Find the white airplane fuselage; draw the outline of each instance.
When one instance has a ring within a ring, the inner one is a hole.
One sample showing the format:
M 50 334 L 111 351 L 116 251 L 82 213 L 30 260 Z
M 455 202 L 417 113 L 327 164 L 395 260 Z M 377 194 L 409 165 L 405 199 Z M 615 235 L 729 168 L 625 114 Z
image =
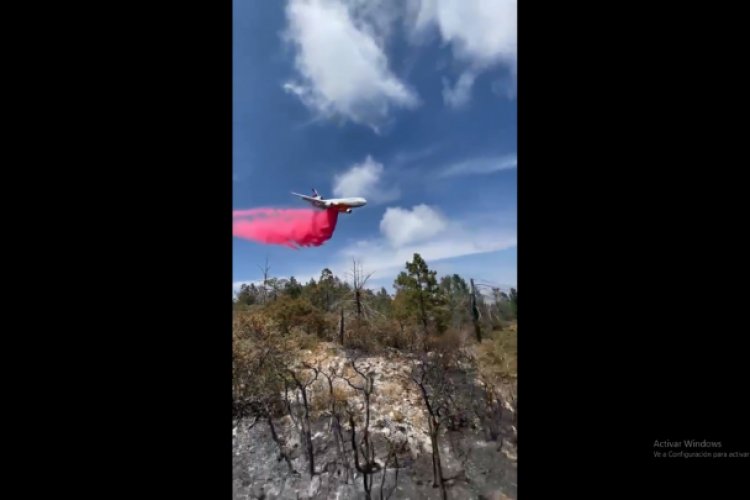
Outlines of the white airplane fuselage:
M 319 196 L 308 196 L 295 193 L 291 193 L 303 199 L 315 207 L 322 210 L 333 209 L 345 213 L 352 213 L 352 208 L 362 207 L 367 204 L 366 199 L 361 197 L 338 198 L 330 199 L 324 199 L 318 195 Z

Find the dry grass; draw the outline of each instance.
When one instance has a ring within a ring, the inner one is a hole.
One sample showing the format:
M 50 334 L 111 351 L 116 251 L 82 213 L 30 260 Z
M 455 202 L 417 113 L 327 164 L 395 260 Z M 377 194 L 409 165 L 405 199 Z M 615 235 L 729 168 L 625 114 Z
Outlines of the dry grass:
M 402 398 L 404 394 L 404 390 L 402 385 L 396 383 L 390 382 L 384 382 L 379 385 L 376 390 L 382 396 L 390 400 L 394 400 Z
M 497 384 L 511 382 L 515 381 L 517 377 L 517 332 L 515 322 L 501 331 L 492 331 L 481 344 L 477 346 L 476 351 L 479 364 L 480 373 L 489 380 Z
M 333 398 L 335 402 L 343 403 L 347 401 L 353 395 L 351 389 L 346 388 L 341 385 L 333 385 Z
M 330 396 L 328 388 L 322 384 L 316 383 L 311 386 L 309 397 L 310 401 L 310 408 L 313 412 L 317 413 L 325 411 L 330 408 Z
M 311 386 L 310 395 L 310 403 L 311 409 L 315 412 L 322 412 L 330 410 L 332 401 L 338 405 L 345 404 L 354 397 L 356 397 L 355 391 L 340 381 L 334 383 L 332 393 L 326 381 L 320 381 Z

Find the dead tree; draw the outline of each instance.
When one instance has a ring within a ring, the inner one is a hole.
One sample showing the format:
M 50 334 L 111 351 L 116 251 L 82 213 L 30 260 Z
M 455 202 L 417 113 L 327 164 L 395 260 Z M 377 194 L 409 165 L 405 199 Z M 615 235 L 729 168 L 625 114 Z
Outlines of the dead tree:
M 267 289 L 268 277 L 270 268 L 268 264 L 268 259 L 266 256 L 265 264 L 264 268 L 259 266 L 263 274 L 263 288 L 262 299 L 263 297 L 262 303 L 265 304 L 266 302 Z
M 452 404 L 451 393 L 453 389 L 446 372 L 447 366 L 440 362 L 443 355 L 436 353 L 432 358 L 424 354 L 412 369 L 411 379 L 419 388 L 428 416 L 428 429 L 432 447 L 433 471 L 433 487 L 440 487 L 443 500 L 447 500 L 446 481 L 443 474 L 439 444 L 439 436 L 442 424 L 448 415 Z
M 355 307 L 358 323 L 362 319 L 365 307 L 363 303 L 362 294 L 363 296 L 363 290 L 368 280 L 369 280 L 373 273 L 371 273 L 364 275 L 361 267 L 356 260 L 353 260 L 352 281 Z
M 361 267 L 356 260 L 353 260 L 352 272 L 347 274 L 351 279 L 352 286 L 351 291 L 344 296 L 337 304 L 340 310 L 339 335 L 342 346 L 344 345 L 345 321 L 345 309 L 353 311 L 350 314 L 355 317 L 356 332 L 358 335 L 363 319 L 366 319 L 375 312 L 366 301 L 365 286 L 373 273 L 364 274 Z
M 369 429 L 370 417 L 370 398 L 374 389 L 374 378 L 372 372 L 366 373 L 357 367 L 356 358 L 351 361 L 352 368 L 363 381 L 362 385 L 355 385 L 350 378 L 340 377 L 347 382 L 350 387 L 363 394 L 365 414 L 361 441 L 357 443 L 356 432 L 356 425 L 353 411 L 347 409 L 351 433 L 351 443 L 355 466 L 356 470 L 363 475 L 363 482 L 366 498 L 370 500 L 373 481 L 373 474 L 380 470 L 380 466 L 375 459 L 375 447 L 371 441 Z
M 470 301 L 472 318 L 473 323 L 477 340 L 480 344 L 482 340 L 481 331 L 479 321 L 479 313 L 477 305 L 476 288 L 475 289 L 474 278 L 470 279 L 471 287 Z
M 495 386 L 484 377 L 482 376 L 479 381 L 481 386 L 476 388 L 479 394 L 473 391 L 475 395 L 472 399 L 473 408 L 476 415 L 479 418 L 486 433 L 488 441 L 497 441 L 500 436 L 502 419 L 504 410 L 501 397 L 498 394 Z
M 310 412 L 307 394 L 308 387 L 317 380 L 318 374 L 317 370 L 313 370 L 314 375 L 306 383 L 301 379 L 295 371 L 291 369 L 286 370 L 290 378 L 285 386 L 285 397 L 288 412 L 300 433 L 300 438 L 304 443 L 306 453 L 308 460 L 310 477 L 315 476 L 314 452 L 311 434 Z M 289 385 L 293 386 L 296 395 L 298 406 L 300 403 L 300 396 L 301 394 L 302 415 L 295 417 L 289 397 L 288 392 Z
M 263 347 L 254 352 L 242 350 L 235 345 L 236 350 L 233 354 L 233 414 L 239 420 L 246 417 L 255 417 L 249 428 L 253 427 L 262 420 L 268 423 L 273 441 L 277 444 L 279 451 L 278 459 L 286 461 L 290 472 L 295 473 L 285 441 L 277 432 L 274 423 L 274 417 L 283 413 L 284 405 L 279 392 L 284 384 L 281 368 L 285 362 L 279 350 L 261 340 Z
M 293 466 L 290 459 L 289 454 L 285 447 L 285 443 L 279 436 L 274 425 L 273 418 L 270 413 L 266 414 L 266 418 L 271 434 L 273 440 L 277 445 L 279 449 L 279 460 L 283 459 L 286 462 L 290 472 L 296 474 L 296 471 Z
M 345 471 L 345 482 L 348 483 L 350 476 L 350 465 L 346 455 L 345 444 L 345 440 L 343 435 L 342 414 L 341 402 L 337 400 L 334 393 L 333 381 L 338 377 L 333 367 L 329 367 L 329 373 L 327 373 L 319 367 L 315 367 L 305 363 L 305 367 L 315 371 L 316 375 L 322 375 L 326 380 L 329 392 L 329 407 L 330 417 L 329 430 L 334 435 L 335 445 L 339 460 Z
M 406 440 L 398 443 L 388 440 L 389 449 L 388 454 L 383 467 L 381 476 L 380 493 L 380 500 L 388 500 L 396 489 L 398 482 L 399 469 L 400 467 L 398 460 L 398 455 L 403 452 L 407 444 Z M 393 462 L 394 477 L 393 484 L 387 495 L 384 494 L 385 490 L 385 480 L 388 467 Z

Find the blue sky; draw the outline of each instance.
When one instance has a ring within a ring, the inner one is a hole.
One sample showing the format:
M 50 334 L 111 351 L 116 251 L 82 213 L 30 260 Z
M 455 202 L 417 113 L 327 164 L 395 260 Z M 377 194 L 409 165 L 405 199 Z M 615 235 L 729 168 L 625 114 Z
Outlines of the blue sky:
M 394 278 L 414 252 L 419 252 L 439 274 L 456 273 L 502 287 L 516 286 L 516 139 L 517 105 L 515 97 L 516 37 L 516 0 L 303 0 L 265 1 L 235 0 L 233 19 L 233 208 L 277 207 L 306 208 L 305 203 L 292 197 L 290 190 L 307 194 L 314 186 L 324 197 L 365 196 L 370 203 L 349 215 L 341 214 L 334 237 L 321 247 L 296 250 L 233 238 L 233 278 L 236 285 L 259 280 L 266 257 L 273 276 L 309 280 L 327 266 L 343 278 L 355 257 L 372 276 L 370 286 L 390 288 Z

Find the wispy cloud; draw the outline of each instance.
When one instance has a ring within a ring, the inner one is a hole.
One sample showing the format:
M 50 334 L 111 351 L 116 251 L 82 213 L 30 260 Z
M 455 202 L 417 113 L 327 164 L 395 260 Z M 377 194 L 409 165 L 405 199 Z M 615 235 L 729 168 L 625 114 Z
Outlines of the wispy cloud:
M 363 162 L 355 164 L 344 172 L 336 175 L 333 184 L 333 195 L 341 197 L 350 197 L 361 196 L 367 198 L 369 202 L 376 204 L 392 202 L 400 197 L 400 190 L 394 186 L 387 187 L 383 179 L 385 171 L 383 164 L 376 161 L 368 155 Z
M 443 96 L 444 100 L 448 106 L 456 109 L 464 107 L 469 101 L 471 97 L 471 91 L 477 75 L 472 71 L 465 71 L 459 78 L 454 87 L 451 87 L 447 79 L 443 78 Z
M 428 158 L 436 153 L 440 149 L 440 145 L 432 145 L 424 148 L 408 151 L 403 151 L 395 154 L 389 163 L 396 167 L 401 167 Z
M 411 38 L 416 41 L 426 36 L 431 28 L 436 28 L 444 42 L 452 47 L 454 58 L 462 63 L 466 69 L 452 88 L 444 78 L 443 98 L 446 104 L 451 107 L 458 108 L 463 106 L 470 100 L 472 86 L 479 73 L 499 65 L 504 65 L 510 69 L 515 80 L 517 61 L 517 0 L 412 0 L 407 11 L 408 24 L 411 28 Z M 505 94 L 512 98 L 516 94 Z
M 385 9 L 386 2 L 375 2 L 368 7 L 367 3 L 339 0 L 289 0 L 286 11 L 288 22 L 285 38 L 296 50 L 295 66 L 299 79 L 286 82 L 283 86 L 285 91 L 297 97 L 318 115 L 344 118 L 357 123 L 369 125 L 377 132 L 379 124 L 386 119 L 392 107 L 412 108 L 420 104 L 417 94 L 391 72 L 383 46 L 391 21 Z
M 438 174 L 439 177 L 451 177 L 465 175 L 474 175 L 489 174 L 504 170 L 512 169 L 517 167 L 517 156 L 514 154 L 498 157 L 489 157 L 475 158 L 458 162 L 443 168 Z
M 398 21 L 406 30 L 411 41 L 418 45 L 435 29 L 444 43 L 452 47 L 454 59 L 465 68 L 453 86 L 444 78 L 443 97 L 448 106 L 458 108 L 469 102 L 474 81 L 481 72 L 499 65 L 510 67 L 514 80 L 517 63 L 517 0 L 411 0 L 405 3 L 398 0 L 288 0 L 286 9 L 287 23 L 284 38 L 295 50 L 295 68 L 298 76 L 283 83 L 283 90 L 298 98 L 318 116 L 342 119 L 369 126 L 378 134 L 393 108 L 413 109 L 421 103 L 417 92 L 392 72 L 386 50 Z
M 422 206 L 409 208 L 388 207 L 380 223 L 380 236 L 356 241 L 339 251 L 327 266 L 334 272 L 342 276 L 351 269 L 352 260 L 357 260 L 367 273 L 373 272 L 373 281 L 377 286 L 388 285 L 404 267 L 406 262 L 412 260 L 414 253 L 418 253 L 431 265 L 445 260 L 505 250 L 516 246 L 515 220 L 505 215 L 468 213 L 454 218 L 448 218 L 433 207 Z M 319 270 L 309 270 L 298 273 L 304 276 L 319 274 Z M 415 222 L 438 224 L 431 228 Z
M 413 29 L 418 33 L 433 26 L 437 27 L 444 42 L 451 44 L 455 57 L 465 61 L 476 67 L 486 67 L 500 63 L 514 65 L 517 57 L 517 0 L 415 0 L 418 4 L 412 24 Z
M 418 253 L 429 263 L 459 257 L 497 251 L 507 249 L 516 245 L 516 238 L 513 233 L 503 233 L 471 235 L 467 234 L 444 234 L 431 240 L 405 246 L 394 249 L 381 240 L 363 241 L 344 250 L 345 261 L 350 263 L 352 259 L 357 259 L 368 272 L 375 272 L 379 275 L 392 275 L 393 277 L 405 267 L 405 263 L 412 260 L 414 253 Z

